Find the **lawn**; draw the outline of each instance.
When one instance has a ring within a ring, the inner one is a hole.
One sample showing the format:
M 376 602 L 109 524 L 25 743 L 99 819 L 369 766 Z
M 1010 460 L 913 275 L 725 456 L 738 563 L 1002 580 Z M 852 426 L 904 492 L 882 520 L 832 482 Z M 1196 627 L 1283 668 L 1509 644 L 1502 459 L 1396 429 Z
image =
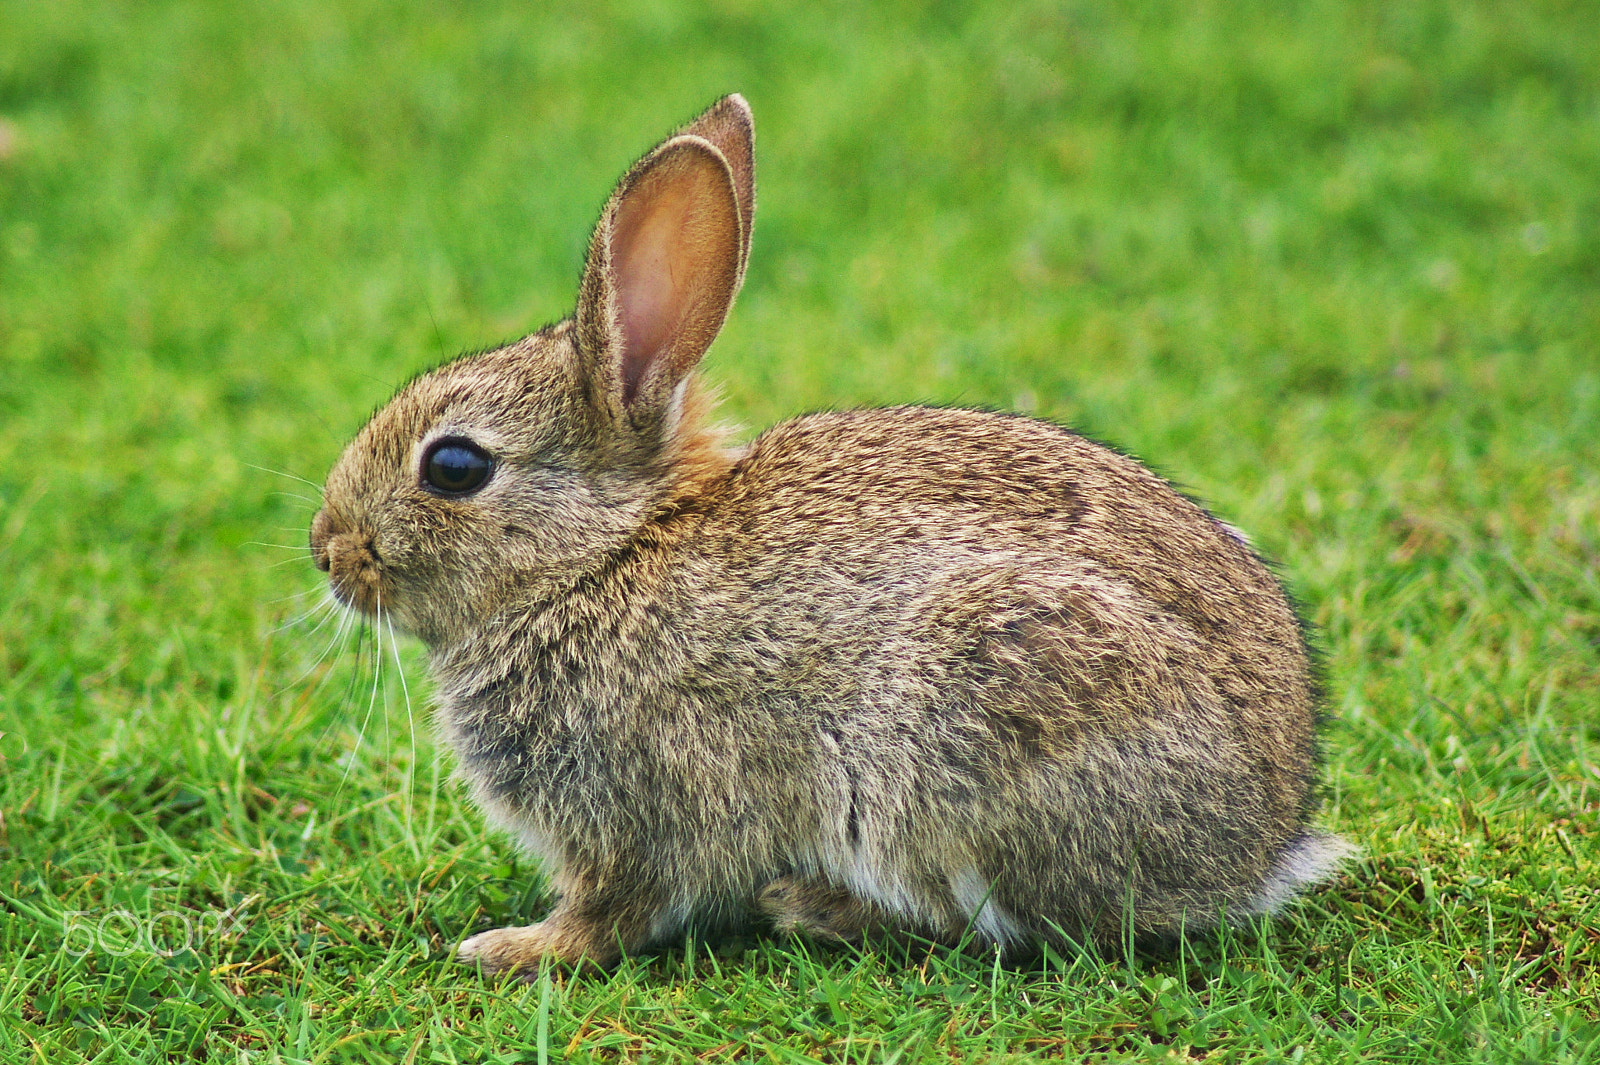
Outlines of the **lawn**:
M 565 3 L 274 0 L 245 4 L 8 0 L 0 9 L 0 1061 L 346 1062 L 1129 1060 L 1168 1061 L 1600 1062 L 1600 64 L 1600 17 L 1589 3 L 978 0 L 927 4 Z M 726 91 L 743 91 L 756 111 L 761 191 L 749 280 L 706 369 L 745 434 L 805 410 L 911 401 L 1018 409 L 1067 424 L 1138 454 L 1249 533 L 1280 565 L 1323 651 L 1329 709 L 1322 819 L 1366 854 L 1278 920 L 1191 938 L 1172 949 L 1046 958 L 1025 968 L 889 943 L 844 951 L 752 932 L 626 960 L 614 973 L 489 982 L 447 960 L 471 931 L 539 916 L 547 900 L 537 868 L 482 826 L 432 735 L 419 648 L 317 620 L 321 583 L 303 546 L 319 480 L 365 415 L 416 371 L 568 314 L 589 229 L 613 181 L 662 134 Z

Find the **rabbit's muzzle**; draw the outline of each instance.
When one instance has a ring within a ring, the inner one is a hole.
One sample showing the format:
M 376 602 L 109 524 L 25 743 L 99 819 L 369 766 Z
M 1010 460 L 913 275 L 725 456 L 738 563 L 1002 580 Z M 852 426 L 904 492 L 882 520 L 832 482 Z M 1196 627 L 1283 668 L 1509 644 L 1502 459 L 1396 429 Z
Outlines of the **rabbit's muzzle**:
M 339 601 L 364 613 L 375 614 L 382 605 L 379 561 L 370 534 L 345 529 L 339 520 L 324 508 L 316 514 L 311 527 L 310 546 L 313 559 L 319 569 L 329 574 L 330 587 Z

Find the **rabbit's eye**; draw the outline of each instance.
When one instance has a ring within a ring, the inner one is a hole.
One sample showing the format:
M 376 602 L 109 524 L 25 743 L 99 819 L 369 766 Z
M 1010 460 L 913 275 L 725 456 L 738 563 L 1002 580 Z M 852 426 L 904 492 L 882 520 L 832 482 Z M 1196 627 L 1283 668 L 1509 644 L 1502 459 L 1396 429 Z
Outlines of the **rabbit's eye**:
M 486 482 L 492 470 L 493 462 L 486 452 L 470 441 L 459 439 L 445 439 L 435 444 L 423 460 L 423 479 L 427 487 L 440 494 L 452 496 L 465 495 L 478 489 Z

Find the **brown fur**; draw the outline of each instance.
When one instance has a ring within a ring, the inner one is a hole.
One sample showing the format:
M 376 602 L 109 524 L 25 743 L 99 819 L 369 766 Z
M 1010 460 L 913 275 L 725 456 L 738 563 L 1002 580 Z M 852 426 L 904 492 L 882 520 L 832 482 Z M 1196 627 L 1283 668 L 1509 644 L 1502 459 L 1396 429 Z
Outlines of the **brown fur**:
M 1344 845 L 1307 829 L 1313 794 L 1315 699 L 1298 622 L 1277 582 L 1238 536 L 1136 462 L 1049 424 L 1017 416 L 915 407 L 819 414 L 777 425 L 737 454 L 702 425 L 706 406 L 690 373 L 728 312 L 747 256 L 755 189 L 748 109 L 732 96 L 640 161 L 621 182 L 596 229 L 575 317 L 501 350 L 460 359 L 410 383 L 366 425 L 331 472 L 311 543 L 339 598 L 367 612 L 382 611 L 428 644 L 443 731 L 484 811 L 549 865 L 560 900 L 546 921 L 469 938 L 459 955 L 492 971 L 528 969 L 547 957 L 605 962 L 698 919 L 762 912 L 778 927 L 849 939 L 886 927 L 1015 947 L 1066 936 L 1106 939 L 1270 909 L 1335 865 Z M 421 483 L 426 446 L 442 437 L 469 438 L 494 458 L 494 473 L 479 492 L 445 499 Z

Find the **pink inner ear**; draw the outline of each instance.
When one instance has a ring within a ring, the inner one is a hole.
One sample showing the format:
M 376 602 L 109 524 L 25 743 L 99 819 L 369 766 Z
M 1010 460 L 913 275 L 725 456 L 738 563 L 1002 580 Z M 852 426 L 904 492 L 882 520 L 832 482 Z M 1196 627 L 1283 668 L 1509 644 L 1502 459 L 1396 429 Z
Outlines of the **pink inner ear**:
M 674 186 L 648 198 L 629 199 L 619 212 L 611 242 L 620 325 L 623 338 L 622 369 L 625 402 L 631 402 L 649 367 L 672 345 L 683 315 L 689 268 L 679 260 L 685 252 L 683 235 L 692 223 L 693 197 L 685 188 Z
M 647 173 L 625 194 L 614 218 L 610 244 L 617 314 L 622 343 L 620 366 L 624 404 L 631 404 L 645 382 L 658 367 L 676 376 L 688 370 L 714 338 L 731 299 L 738 244 L 737 211 L 725 165 L 705 151 L 685 148 Z

